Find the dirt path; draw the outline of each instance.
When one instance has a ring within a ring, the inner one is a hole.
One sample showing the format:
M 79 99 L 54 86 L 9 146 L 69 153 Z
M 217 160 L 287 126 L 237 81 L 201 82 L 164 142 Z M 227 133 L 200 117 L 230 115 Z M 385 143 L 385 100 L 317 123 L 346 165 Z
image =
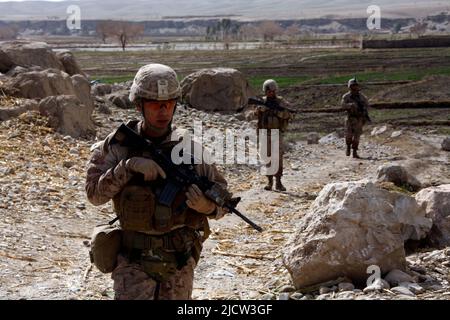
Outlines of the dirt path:
M 91 267 L 88 256 L 88 239 L 93 226 L 115 217 L 109 204 L 95 208 L 87 202 L 84 190 L 85 165 L 92 141 L 80 141 L 48 132 L 45 128 L 34 125 L 37 121 L 26 117 L 0 123 L 0 231 L 0 298 L 9 299 L 111 299 L 113 295 L 110 275 L 105 275 Z M 417 139 L 414 134 L 404 133 L 399 139 L 363 137 L 361 154 L 367 159 L 357 160 L 344 156 L 342 139 L 331 139 L 330 144 L 306 145 L 304 141 L 290 145 L 286 157 L 285 183 L 288 192 L 270 192 L 261 190 L 266 180 L 254 169 L 244 166 L 222 168 L 233 192 L 243 198 L 238 208 L 246 215 L 264 228 L 264 233 L 255 232 L 236 216 L 227 216 L 211 223 L 212 235 L 205 244 L 201 261 L 196 270 L 193 297 L 197 299 L 257 299 L 267 293 L 277 292 L 281 286 L 289 284 L 289 277 L 281 262 L 281 250 L 295 228 L 295 223 L 308 209 L 317 194 L 325 184 L 335 181 L 356 180 L 373 176 L 378 166 L 386 162 L 399 160 L 416 155 L 430 148 L 429 157 L 433 157 L 437 168 L 448 167 L 448 155 L 436 149 L 437 137 Z M 217 125 L 231 124 L 237 128 L 244 124 L 227 116 L 207 116 L 196 111 L 179 110 L 180 114 L 175 122 L 183 127 L 184 121 L 190 115 Z M 98 129 L 100 138 L 121 121 L 136 115 L 115 109 L 114 116 L 94 115 L 102 126 Z M 441 174 L 441 178 L 448 181 L 449 177 Z

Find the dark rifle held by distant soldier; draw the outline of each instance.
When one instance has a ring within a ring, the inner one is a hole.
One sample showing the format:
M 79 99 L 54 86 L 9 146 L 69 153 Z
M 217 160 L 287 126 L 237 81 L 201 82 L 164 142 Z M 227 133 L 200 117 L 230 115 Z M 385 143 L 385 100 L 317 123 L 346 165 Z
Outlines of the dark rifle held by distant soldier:
M 369 123 L 373 122 L 372 121 L 368 113 L 368 111 L 367 109 L 361 100 L 359 94 L 357 95 L 352 95 L 352 97 L 356 102 L 357 103 L 358 111 L 364 114 L 364 116 L 365 120 Z
M 268 99 L 265 101 L 259 99 L 253 98 L 249 98 L 248 100 L 248 104 L 258 105 L 262 105 L 265 106 L 270 109 L 277 111 L 288 111 L 292 113 L 296 113 L 299 111 L 282 106 L 279 105 L 276 100 L 272 99 Z
M 199 175 L 195 170 L 193 164 L 183 164 L 177 165 L 172 162 L 170 158 L 152 143 L 139 135 L 125 124 L 121 124 L 114 134 L 113 138 L 111 139 L 110 144 L 118 143 L 129 148 L 134 148 L 147 151 L 155 162 L 163 169 L 167 176 L 162 192 L 158 195 L 158 200 L 160 204 L 170 207 L 175 199 L 176 195 L 184 188 L 193 184 L 197 185 L 207 198 L 220 207 L 225 208 L 230 212 L 233 212 L 259 232 L 264 230 L 238 211 L 236 207 L 241 198 L 232 198 L 230 193 L 218 184 L 210 181 L 205 177 Z

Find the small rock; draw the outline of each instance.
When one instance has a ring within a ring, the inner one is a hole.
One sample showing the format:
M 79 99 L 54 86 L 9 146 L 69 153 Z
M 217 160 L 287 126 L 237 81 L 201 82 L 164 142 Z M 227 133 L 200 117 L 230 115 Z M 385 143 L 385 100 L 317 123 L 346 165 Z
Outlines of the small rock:
M 334 132 L 330 134 L 321 138 L 319 141 L 320 144 L 330 144 L 335 143 L 341 141 L 340 137 L 339 137 L 338 133 Z
M 296 289 L 296 288 L 290 285 L 285 285 L 281 287 L 279 291 L 280 293 L 291 292 L 295 291 Z
M 414 296 L 416 295 L 407 288 L 400 286 L 398 286 L 396 287 L 391 288 L 391 291 L 398 294 L 409 296 Z
M 304 297 L 302 293 L 296 292 L 294 293 L 290 296 L 290 299 L 295 300 L 299 300 Z
M 284 292 L 280 294 L 278 298 L 278 300 L 289 300 L 289 293 L 285 292 Z
M 317 300 L 326 300 L 332 296 L 329 294 L 322 294 L 318 296 L 314 299 Z
M 261 296 L 260 300 L 275 300 L 275 298 L 276 298 L 274 294 L 268 293 L 266 294 L 265 294 L 262 296 Z
M 76 164 L 72 161 L 69 161 L 67 160 L 63 162 L 63 166 L 66 168 L 70 168 L 74 166 Z
M 320 287 L 319 292 L 321 295 L 329 293 L 332 291 L 329 287 Z
M 355 293 L 354 295 L 353 291 L 342 291 L 344 292 L 340 292 L 337 294 L 337 298 L 340 300 L 353 300 L 355 297 Z
M 400 283 L 405 282 L 415 282 L 412 276 L 400 270 L 396 269 L 394 269 L 387 274 L 384 279 L 392 286 L 398 286 Z
M 387 126 L 383 126 L 381 127 L 376 127 L 372 130 L 371 135 L 372 136 L 374 136 L 382 134 L 388 130 Z
M 407 282 L 403 282 L 399 284 L 400 287 L 404 287 L 411 291 L 412 293 L 417 294 L 423 293 L 425 290 L 424 288 L 416 283 Z
M 368 293 L 376 291 L 380 291 L 384 289 L 389 289 L 390 287 L 388 282 L 382 279 L 376 279 L 373 283 L 365 288 L 364 288 L 363 292 L 366 293 Z
M 75 155 L 79 155 L 79 150 L 76 148 L 71 148 L 69 151 L 69 153 Z
M 340 292 L 349 291 L 353 291 L 355 288 L 353 284 L 351 283 L 345 282 L 341 282 L 343 283 L 339 283 L 338 288 L 338 289 Z
M 307 144 L 309 145 L 314 144 L 318 144 L 319 142 L 320 137 L 318 133 L 314 132 L 307 134 Z
M 391 138 L 395 138 L 400 136 L 401 134 L 402 136 L 403 131 L 399 130 L 401 131 L 396 131 L 392 132 L 391 137 Z
M 259 297 L 260 293 L 256 291 L 250 291 L 248 294 L 248 299 L 255 299 Z
M 108 106 L 104 104 L 100 104 L 97 109 L 99 113 L 105 114 L 107 115 L 111 115 L 112 113 L 112 112 L 108 107 Z
M 0 173 L 6 176 L 6 175 L 10 175 L 15 173 L 15 170 L 12 168 L 4 167 L 6 168 L 0 168 Z

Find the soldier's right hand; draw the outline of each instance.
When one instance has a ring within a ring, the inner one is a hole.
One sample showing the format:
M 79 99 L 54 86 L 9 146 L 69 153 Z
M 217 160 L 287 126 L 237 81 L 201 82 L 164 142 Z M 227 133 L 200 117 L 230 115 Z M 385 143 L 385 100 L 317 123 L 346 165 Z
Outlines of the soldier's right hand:
M 153 160 L 141 157 L 132 157 L 126 161 L 126 165 L 127 169 L 144 175 L 144 181 L 152 181 L 157 179 L 158 175 L 165 179 L 166 178 L 166 174 L 160 166 Z

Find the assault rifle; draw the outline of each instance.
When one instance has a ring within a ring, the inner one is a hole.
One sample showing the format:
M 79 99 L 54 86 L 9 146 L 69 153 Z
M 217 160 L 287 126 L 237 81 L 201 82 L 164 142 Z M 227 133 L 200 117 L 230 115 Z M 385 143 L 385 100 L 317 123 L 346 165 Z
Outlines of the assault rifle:
M 241 198 L 232 198 L 232 195 L 224 188 L 218 184 L 210 181 L 205 177 L 198 175 L 194 168 L 193 164 L 183 164 L 177 165 L 172 162 L 170 157 L 152 143 L 135 132 L 125 124 L 121 124 L 114 134 L 113 138 L 111 139 L 110 144 L 118 143 L 123 146 L 148 152 L 153 160 L 163 169 L 167 176 L 162 190 L 158 196 L 159 203 L 170 208 L 177 194 L 184 188 L 193 184 L 197 185 L 207 198 L 220 207 L 225 208 L 229 211 L 237 215 L 259 232 L 264 230 L 237 210 L 236 207 Z
M 275 99 L 268 99 L 265 101 L 255 98 L 251 98 L 251 96 L 248 100 L 248 104 L 258 105 L 262 105 L 265 106 L 270 109 L 277 111 L 288 111 L 292 113 L 297 113 L 298 111 L 279 105 Z
M 372 121 L 368 113 L 368 111 L 367 109 L 363 104 L 360 98 L 360 97 L 359 93 L 358 95 L 352 95 L 352 98 L 356 101 L 359 112 L 363 113 L 365 120 L 369 123 L 373 122 Z

